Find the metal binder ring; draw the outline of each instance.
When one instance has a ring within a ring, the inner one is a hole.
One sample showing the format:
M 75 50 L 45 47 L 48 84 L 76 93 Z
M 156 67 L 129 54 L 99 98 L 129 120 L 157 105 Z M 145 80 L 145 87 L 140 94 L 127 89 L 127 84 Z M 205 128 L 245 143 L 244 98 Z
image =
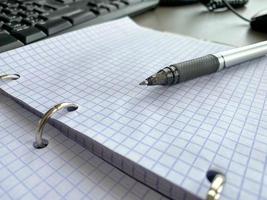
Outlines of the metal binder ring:
M 69 110 L 70 112 L 78 109 L 78 105 L 71 103 L 61 103 L 54 106 L 54 107 L 50 109 L 44 114 L 43 118 L 39 120 L 37 130 L 37 132 L 35 136 L 35 141 L 33 144 L 34 148 L 36 148 L 38 149 L 46 147 L 48 144 L 48 140 L 42 138 L 43 130 L 46 124 L 53 114 L 65 108 L 67 108 L 68 112 Z
M 1 75 L 0 78 L 0 80 L 16 80 L 20 78 L 20 75 L 18 74 L 4 74 L 6 75 Z
M 220 199 L 220 195 L 223 189 L 224 184 L 226 180 L 224 175 L 219 173 L 213 178 L 210 188 L 207 194 L 207 198 L 205 199 L 210 200 L 218 200 Z

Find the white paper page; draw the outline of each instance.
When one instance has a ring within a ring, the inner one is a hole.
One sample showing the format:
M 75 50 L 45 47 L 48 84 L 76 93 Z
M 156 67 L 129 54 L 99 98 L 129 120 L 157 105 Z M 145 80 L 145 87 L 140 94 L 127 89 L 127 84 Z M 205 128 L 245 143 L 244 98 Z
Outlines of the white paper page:
M 67 113 L 56 119 L 79 132 L 84 134 L 116 152 L 199 197 L 204 198 L 210 185 L 205 176 L 208 169 L 215 168 L 227 175 L 227 183 L 221 199 L 266 199 L 267 195 L 263 188 L 266 188 L 267 158 L 267 112 L 266 105 L 267 83 L 267 58 L 258 59 L 224 71 L 170 87 L 144 87 L 138 85 L 143 79 L 167 65 L 200 56 L 221 51 L 229 47 L 170 34 L 157 32 L 139 27 L 128 19 L 120 20 L 88 28 L 43 41 L 18 49 L 0 55 L 0 73 L 19 73 L 22 77 L 17 81 L 2 83 L 0 87 L 10 94 L 43 113 L 54 105 L 63 101 L 73 102 L 79 104 L 79 109 L 72 113 Z M 183 199 L 187 197 L 174 195 L 170 189 L 170 197 Z M 156 179 L 154 187 L 162 190 Z
M 0 192 L 1 200 L 14 199 L 23 199 L 27 200 L 34 199 L 70 199 L 115 200 L 119 199 L 128 200 L 168 200 L 166 198 L 131 178 L 115 168 L 108 164 L 65 136 L 60 132 L 49 125 L 46 129 L 46 134 L 50 141 L 49 146 L 45 149 L 34 149 L 32 146 L 32 138 L 34 138 L 35 130 L 38 118 L 18 105 L 13 101 L 0 93 L 0 106 L 1 110 L 0 121 Z

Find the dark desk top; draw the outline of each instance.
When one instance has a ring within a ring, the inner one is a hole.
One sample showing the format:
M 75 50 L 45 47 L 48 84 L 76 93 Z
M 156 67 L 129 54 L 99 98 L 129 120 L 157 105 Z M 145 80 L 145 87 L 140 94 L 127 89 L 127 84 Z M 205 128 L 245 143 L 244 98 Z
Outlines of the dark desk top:
M 242 20 L 229 11 L 213 13 L 208 12 L 204 6 L 200 4 L 196 4 L 192 5 L 175 7 L 160 7 L 146 13 L 132 18 L 140 25 L 158 30 L 170 32 L 202 39 L 236 46 L 241 46 L 265 40 L 267 40 L 267 33 L 259 33 L 250 29 L 249 23 Z M 267 10 L 267 4 L 265 0 L 250 0 L 246 7 L 238 10 L 240 13 L 250 18 L 259 11 L 265 9 Z

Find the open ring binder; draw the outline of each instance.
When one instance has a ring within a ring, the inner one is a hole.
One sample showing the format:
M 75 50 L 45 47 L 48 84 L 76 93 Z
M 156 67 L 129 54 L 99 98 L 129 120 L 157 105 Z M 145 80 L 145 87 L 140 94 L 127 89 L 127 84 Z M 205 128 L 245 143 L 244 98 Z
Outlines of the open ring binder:
M 48 144 L 48 140 L 42 138 L 43 130 L 46 124 L 53 114 L 65 108 L 67 108 L 68 112 L 69 110 L 70 112 L 78 109 L 78 105 L 71 103 L 61 103 L 54 106 L 54 107 L 50 109 L 44 114 L 43 118 L 39 120 L 37 130 L 37 132 L 35 136 L 35 140 L 33 144 L 34 148 L 38 149 L 46 147 Z
M 212 170 L 210 172 L 215 176 L 211 178 L 213 180 L 210 180 L 210 178 L 208 178 L 211 183 L 210 189 L 208 191 L 206 200 L 218 200 L 220 199 L 220 195 L 223 189 L 224 184 L 226 180 L 225 176 L 222 174 Z
M 20 75 L 18 74 L 6 74 L 4 75 L 0 75 L 0 80 L 16 80 L 20 78 Z

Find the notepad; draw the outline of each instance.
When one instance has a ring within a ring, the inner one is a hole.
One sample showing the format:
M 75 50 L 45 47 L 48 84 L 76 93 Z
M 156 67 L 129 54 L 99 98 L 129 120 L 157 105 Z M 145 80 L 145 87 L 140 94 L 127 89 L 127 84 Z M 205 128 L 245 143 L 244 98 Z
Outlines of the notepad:
M 167 65 L 232 48 L 226 46 L 161 32 L 155 31 L 140 27 L 126 17 L 125 19 L 115 21 L 83 29 L 7 52 L 0 55 L 0 73 L 18 73 L 22 77 L 16 81 L 1 83 L 0 87 L 8 94 L 40 116 L 53 106 L 64 101 L 76 103 L 80 106 L 77 111 L 54 117 L 52 122 L 56 127 L 65 131 L 68 136 L 129 175 L 173 199 L 204 199 L 210 186 L 206 176 L 208 170 L 215 169 L 225 174 L 227 179 L 222 195 L 222 199 L 266 199 L 267 195 L 264 189 L 267 185 L 267 111 L 266 107 L 267 83 L 267 58 L 262 58 L 210 75 L 170 87 L 144 87 L 137 85 L 140 81 Z
M 0 192 L 2 200 L 9 199 L 77 199 L 112 200 L 122 199 L 125 200 L 168 200 L 165 197 L 138 182 L 94 155 L 87 150 L 65 136 L 60 132 L 51 126 L 47 127 L 46 136 L 51 141 L 48 147 L 42 151 L 37 150 L 32 147 L 32 143 L 38 118 L 18 105 L 13 101 L 0 93 L 0 106 L 1 110 L 0 121 Z

